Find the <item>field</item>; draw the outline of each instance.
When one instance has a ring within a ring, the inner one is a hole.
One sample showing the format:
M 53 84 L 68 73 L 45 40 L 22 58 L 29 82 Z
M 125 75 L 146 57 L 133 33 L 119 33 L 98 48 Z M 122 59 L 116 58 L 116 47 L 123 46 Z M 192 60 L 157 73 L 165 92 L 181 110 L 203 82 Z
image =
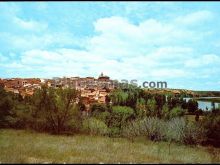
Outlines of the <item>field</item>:
M 220 162 L 220 149 L 209 147 L 202 147 L 200 146 L 192 147 L 181 145 L 171 144 L 169 155 L 168 143 L 162 142 L 157 143 L 141 139 L 136 139 L 133 143 L 124 138 L 115 138 L 92 136 L 83 135 L 67 136 L 47 135 L 49 134 L 37 133 L 28 131 L 20 130 L 2 129 L 4 130 L 0 130 L 0 162 L 3 163 L 215 163 Z

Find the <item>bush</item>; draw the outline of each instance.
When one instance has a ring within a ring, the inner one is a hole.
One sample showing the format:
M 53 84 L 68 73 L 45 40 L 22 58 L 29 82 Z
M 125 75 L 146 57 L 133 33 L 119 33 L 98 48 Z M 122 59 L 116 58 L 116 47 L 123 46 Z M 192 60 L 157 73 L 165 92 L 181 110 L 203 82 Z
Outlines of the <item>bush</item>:
M 8 92 L 7 94 L 6 92 L 1 86 L 0 89 L 0 128 L 3 128 L 10 127 L 11 123 L 11 119 L 13 119 L 13 114 L 12 110 L 14 105 L 13 102 L 11 95 L 10 96 Z
M 104 112 L 108 110 L 105 104 L 95 103 L 93 104 L 92 104 L 90 109 L 91 109 L 92 116 L 95 116 L 99 114 L 100 113 Z
M 148 117 L 141 120 L 135 121 L 131 123 L 127 126 L 124 127 L 122 133 L 123 131 L 123 135 L 128 138 L 131 139 L 136 136 L 145 136 L 149 139 L 155 141 L 163 140 L 165 135 L 165 131 L 164 129 L 165 123 L 164 121 L 159 119 L 160 118 L 152 117 Z
M 204 130 L 201 126 L 196 123 L 187 123 L 185 119 L 183 118 L 174 118 L 170 120 L 166 121 L 153 117 L 148 117 L 146 118 L 141 120 L 137 120 L 132 122 L 126 126 L 123 127 L 122 135 L 127 138 L 132 140 L 137 136 L 145 136 L 149 139 L 155 141 L 167 141 L 171 142 L 171 141 L 180 143 L 189 144 L 195 144 L 202 143 L 204 140 L 205 135 L 204 134 Z
M 187 108 L 189 113 L 195 113 L 195 112 L 198 108 L 198 102 L 196 100 L 190 99 L 187 103 Z
M 121 133 L 120 128 L 116 127 L 110 127 L 108 133 L 109 137 L 120 137 L 121 135 Z
M 147 118 L 143 119 L 145 120 L 140 121 L 140 125 L 141 127 L 140 131 L 144 133 L 141 134 L 145 134 L 150 140 L 156 141 L 163 140 L 165 135 L 165 131 L 164 129 L 165 123 L 164 121 L 159 119 L 160 118 L 153 117 L 149 117 Z
M 102 121 L 92 117 L 90 118 L 88 118 L 83 121 L 83 131 L 86 133 L 88 133 L 92 135 L 107 135 L 108 133 L 108 128 L 106 124 Z
M 92 104 L 90 109 L 91 111 L 91 116 L 97 118 L 97 119 L 102 121 L 106 123 L 107 125 L 110 114 L 108 107 L 104 104 L 97 103 L 93 103 L 95 104 Z
M 220 147 L 220 112 L 219 110 L 215 110 L 217 111 L 214 111 L 210 114 L 206 116 L 203 120 L 202 124 L 204 129 L 205 129 L 206 133 L 207 141 L 206 139 L 206 144 L 210 144 L 216 146 L 216 147 Z
M 184 115 L 184 110 L 180 107 L 173 107 L 175 108 L 171 109 L 169 116 L 170 120 L 171 118 L 180 117 Z
M 186 126 L 184 132 L 183 139 L 183 143 L 186 144 L 203 144 L 206 139 L 206 134 L 205 130 L 202 126 L 201 124 L 197 123 L 188 122 Z
M 134 137 L 142 135 L 142 132 L 140 132 L 140 122 L 138 121 L 132 121 L 134 122 L 129 122 L 126 126 L 125 124 L 122 130 L 122 136 L 128 138 L 128 139 L 133 141 Z
M 166 136 L 166 140 L 168 141 L 183 142 L 183 138 L 184 132 L 186 125 L 186 121 L 182 118 L 174 118 L 166 122 L 166 129 L 167 127 Z
M 203 128 L 198 123 L 192 122 L 188 122 L 183 118 L 174 118 L 167 122 L 166 140 L 171 141 L 172 141 L 184 144 L 198 144 L 202 143 L 205 139 L 205 133 Z
M 130 119 L 132 118 L 134 114 L 134 110 L 132 108 L 125 106 L 113 106 L 111 116 L 111 120 L 110 127 L 118 127 L 121 131 L 122 126 Z
M 110 112 L 106 111 L 107 112 L 102 112 L 98 114 L 97 113 L 94 117 L 98 119 L 99 120 L 103 121 L 107 126 L 110 121 L 110 114 L 111 116 Z

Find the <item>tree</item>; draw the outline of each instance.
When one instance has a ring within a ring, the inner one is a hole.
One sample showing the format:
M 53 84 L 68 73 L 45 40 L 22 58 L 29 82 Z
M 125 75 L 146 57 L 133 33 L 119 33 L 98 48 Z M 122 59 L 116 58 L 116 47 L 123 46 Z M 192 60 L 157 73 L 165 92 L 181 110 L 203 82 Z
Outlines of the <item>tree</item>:
M 205 127 L 207 139 L 206 143 L 211 144 L 217 147 L 220 147 L 220 111 L 218 110 L 214 111 L 213 111 L 209 114 L 203 118 L 203 123 L 202 121 L 203 127 L 204 129 Z
M 114 105 L 122 105 L 120 106 L 126 105 L 126 104 L 128 97 L 128 93 L 123 91 L 120 89 L 114 91 L 110 94 L 109 98 L 110 97 L 113 104 Z
M 111 127 L 118 127 L 120 131 L 123 125 L 124 124 L 130 119 L 133 117 L 134 117 L 134 110 L 132 108 L 125 106 L 114 106 L 112 107 L 111 120 Z
M 169 108 L 167 104 L 165 104 L 162 109 L 162 115 L 164 119 L 169 119 L 170 112 Z
M 34 117 L 38 120 L 46 122 L 46 129 L 53 130 L 51 131 L 58 134 L 67 131 L 72 128 L 73 128 L 74 122 L 79 120 L 80 118 L 79 108 L 77 104 L 76 105 L 76 100 L 79 96 L 79 92 L 74 89 L 66 88 L 67 89 L 58 88 L 60 89 L 49 88 L 43 87 L 43 88 L 39 90 L 34 94 L 32 102 L 33 102 L 33 108 L 34 106 L 33 113 Z
M 137 100 L 135 110 L 135 114 L 138 118 L 142 118 L 146 116 L 147 114 L 147 108 L 145 100 L 142 98 L 138 99 Z
M 99 113 L 107 111 L 107 108 L 105 104 L 97 103 L 93 103 L 95 104 L 92 104 L 90 109 L 93 116 Z
M 104 122 L 108 125 L 110 118 L 109 120 L 110 114 L 108 107 L 104 104 L 96 103 L 95 103 L 91 105 L 91 113 L 92 117 L 96 118 Z
M 13 103 L 12 99 L 9 94 L 10 93 L 6 93 L 6 92 L 1 86 L 0 88 L 0 99 L 1 97 L 0 102 L 0 128 L 9 127 L 10 125 L 10 119 L 13 115 L 12 108 L 13 110 Z
M 156 116 L 156 108 L 157 108 L 155 99 L 148 99 L 147 104 L 147 113 L 146 111 L 147 116 Z
M 165 105 L 166 99 L 164 95 L 157 95 L 159 94 L 155 95 L 155 99 L 157 107 L 156 109 L 157 113 L 157 115 L 156 113 L 157 117 L 159 117 L 160 119 L 161 115 L 161 113 L 164 103 Z
M 215 110 L 215 102 L 212 101 L 211 103 L 212 107 L 212 110 Z
M 195 112 L 198 108 L 198 102 L 196 100 L 190 99 L 187 104 L 187 106 L 188 112 L 192 113 L 196 113 Z
M 177 106 L 179 107 L 175 107 L 170 111 L 169 118 L 172 119 L 170 118 L 180 117 L 184 115 L 184 111 L 181 107 Z

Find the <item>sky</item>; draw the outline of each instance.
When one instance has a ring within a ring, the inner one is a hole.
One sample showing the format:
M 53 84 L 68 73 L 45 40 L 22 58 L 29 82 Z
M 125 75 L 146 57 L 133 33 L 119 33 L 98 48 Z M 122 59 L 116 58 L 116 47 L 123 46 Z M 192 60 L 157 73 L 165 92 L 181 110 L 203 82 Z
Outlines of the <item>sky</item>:
M 48 78 L 65 76 L 70 77 L 78 76 L 83 77 L 89 76 L 98 77 L 101 72 L 113 79 L 121 80 L 125 79 L 129 81 L 135 79 L 140 86 L 144 81 L 166 81 L 169 88 L 174 88 L 198 90 L 215 90 L 220 91 L 220 2 L 0 2 L 0 78 L 24 77 L 23 78 L 31 77 Z

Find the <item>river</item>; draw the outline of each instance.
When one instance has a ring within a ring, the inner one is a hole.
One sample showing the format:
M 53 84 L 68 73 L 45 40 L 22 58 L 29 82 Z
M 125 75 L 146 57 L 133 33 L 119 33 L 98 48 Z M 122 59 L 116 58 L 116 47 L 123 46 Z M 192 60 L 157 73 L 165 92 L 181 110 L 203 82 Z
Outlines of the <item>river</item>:
M 211 110 L 212 108 L 212 102 L 207 101 L 203 100 L 205 101 L 201 100 L 196 101 L 198 102 L 198 108 L 204 110 Z M 220 97 L 201 97 L 199 98 L 204 98 L 208 99 L 213 98 L 220 98 Z M 216 103 L 215 101 L 215 108 L 218 108 L 220 105 L 220 103 Z M 193 99 L 191 98 L 184 98 L 187 102 L 189 99 Z

